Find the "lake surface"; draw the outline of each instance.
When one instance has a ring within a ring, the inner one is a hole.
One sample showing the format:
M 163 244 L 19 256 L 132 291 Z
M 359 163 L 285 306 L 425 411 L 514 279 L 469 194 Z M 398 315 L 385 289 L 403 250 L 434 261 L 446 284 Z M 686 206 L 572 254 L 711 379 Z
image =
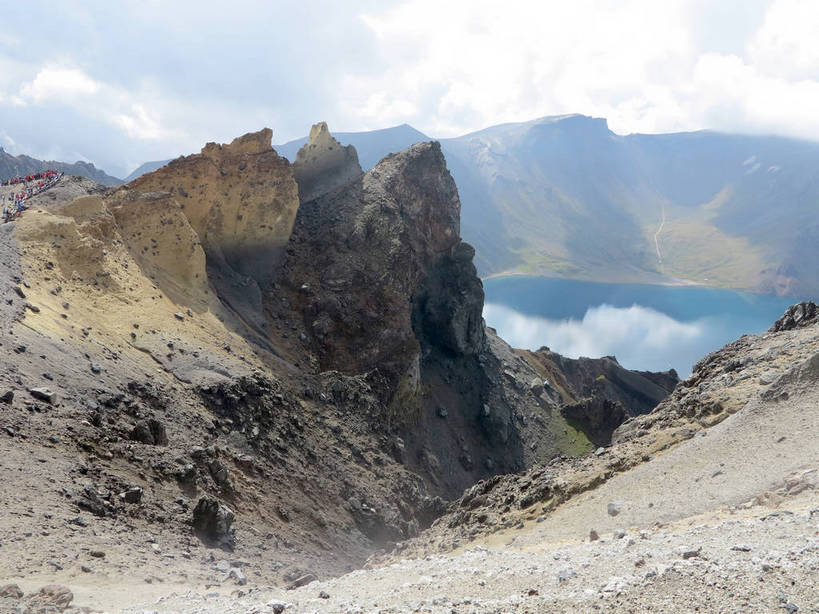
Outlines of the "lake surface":
M 632 369 L 662 371 L 675 367 L 681 377 L 686 377 L 697 360 L 745 334 L 754 334 L 766 331 L 788 306 L 801 300 L 712 288 L 600 283 L 526 276 L 509 276 L 484 280 L 486 299 L 484 314 L 487 323 L 514 347 L 534 349 L 544 346 L 570 357 L 615 355 L 622 366 Z

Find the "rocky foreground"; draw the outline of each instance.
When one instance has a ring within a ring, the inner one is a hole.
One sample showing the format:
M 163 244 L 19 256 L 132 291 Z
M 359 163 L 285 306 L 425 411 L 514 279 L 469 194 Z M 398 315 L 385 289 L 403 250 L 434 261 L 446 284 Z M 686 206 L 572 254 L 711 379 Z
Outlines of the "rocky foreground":
M 541 470 L 476 485 L 427 533 L 397 549 L 389 558 L 371 562 L 372 568 L 286 592 L 262 587 L 227 595 L 203 592 L 173 593 L 139 607 L 159 612 L 547 612 L 551 611 L 684 612 L 819 612 L 816 579 L 819 573 L 819 473 L 819 325 L 814 304 L 795 305 L 767 334 L 744 338 L 701 361 L 690 380 L 656 410 L 621 427 L 621 438 L 639 428 L 648 439 L 658 438 L 676 421 L 688 419 L 694 426 L 681 442 L 668 444 L 623 470 L 625 447 L 621 442 L 578 463 L 606 463 L 609 473 L 557 506 L 548 493 L 522 502 Z M 691 411 L 692 390 L 724 402 L 730 411 L 709 423 Z M 568 469 L 552 482 L 570 483 L 574 476 Z M 492 495 L 481 505 L 473 505 L 482 490 Z M 459 530 L 489 524 L 489 531 Z M 477 517 L 470 523 L 463 510 Z
M 354 148 L 340 146 L 320 123 L 293 165 L 273 151 L 268 129 L 178 160 L 123 187 L 107 189 L 69 177 L 36 198 L 20 220 L 0 226 L 0 348 L 0 503 L 0 611 L 299 611 L 540 611 L 552 608 L 673 608 L 719 598 L 723 610 L 816 607 L 803 588 L 816 569 L 817 367 L 819 336 L 815 304 L 797 305 L 765 335 L 743 338 L 699 362 L 691 378 L 677 385 L 676 373 L 631 373 L 613 359 L 570 361 L 548 351 L 516 352 L 482 324 L 483 290 L 472 261 L 474 250 L 459 238 L 459 196 L 437 143 L 418 144 L 362 173 Z

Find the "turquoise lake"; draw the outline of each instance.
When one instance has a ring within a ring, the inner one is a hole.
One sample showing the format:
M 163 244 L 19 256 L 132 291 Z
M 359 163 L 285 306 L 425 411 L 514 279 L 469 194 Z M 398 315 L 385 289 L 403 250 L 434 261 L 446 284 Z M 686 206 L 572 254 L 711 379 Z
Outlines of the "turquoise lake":
M 514 347 L 534 349 L 544 346 L 569 357 L 614 355 L 625 368 L 660 371 L 674 368 L 683 378 L 689 374 L 694 363 L 709 353 L 745 334 L 754 334 L 766 331 L 788 306 L 800 300 L 715 288 L 600 283 L 526 276 L 510 276 L 483 280 L 486 297 L 484 312 L 485 321 Z

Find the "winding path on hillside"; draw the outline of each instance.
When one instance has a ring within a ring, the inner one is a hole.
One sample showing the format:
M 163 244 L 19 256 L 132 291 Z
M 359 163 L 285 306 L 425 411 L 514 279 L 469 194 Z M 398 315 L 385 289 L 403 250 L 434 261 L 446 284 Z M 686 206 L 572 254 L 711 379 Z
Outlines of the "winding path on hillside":
M 662 218 L 661 223 L 658 229 L 654 235 L 655 248 L 658 260 L 658 263 L 662 272 L 664 273 L 664 269 L 662 257 L 660 249 L 659 244 L 658 238 L 664 227 L 666 221 L 665 208 L 663 204 L 662 209 Z

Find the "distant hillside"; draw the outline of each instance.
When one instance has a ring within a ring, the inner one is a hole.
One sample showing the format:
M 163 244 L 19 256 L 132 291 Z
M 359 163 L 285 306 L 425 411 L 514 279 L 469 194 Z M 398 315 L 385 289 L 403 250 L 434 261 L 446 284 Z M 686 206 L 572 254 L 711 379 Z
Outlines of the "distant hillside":
M 170 159 L 166 160 L 145 162 L 137 168 L 124 179 L 122 183 L 127 183 L 143 175 L 154 171 L 164 166 L 172 160 Z
M 816 294 L 819 289 L 819 272 L 814 264 L 819 253 L 819 144 L 783 138 L 734 135 L 711 132 L 619 136 L 609 131 L 606 121 L 577 115 L 545 118 L 525 123 L 498 126 L 442 142 L 448 164 L 462 195 L 462 233 L 477 246 L 479 270 L 484 274 L 512 271 L 600 280 L 660 282 L 676 278 L 714 285 L 785 294 Z
M 58 170 L 70 175 L 76 175 L 86 177 L 107 186 L 121 185 L 122 180 L 109 175 L 102 170 L 87 162 L 78 161 L 73 164 L 55 161 L 42 161 L 26 155 L 13 156 L 0 148 L 0 179 L 22 176 L 44 170 Z

